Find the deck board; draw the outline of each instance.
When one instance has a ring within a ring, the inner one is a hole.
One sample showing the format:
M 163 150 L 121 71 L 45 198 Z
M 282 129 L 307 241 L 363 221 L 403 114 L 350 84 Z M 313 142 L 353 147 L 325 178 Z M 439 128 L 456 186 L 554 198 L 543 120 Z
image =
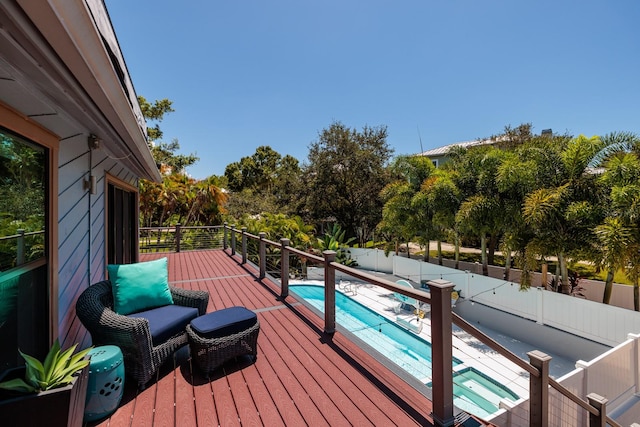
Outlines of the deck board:
M 137 391 L 132 380 L 125 383 L 125 394 L 121 406 L 112 416 L 93 425 L 114 427 L 125 426 L 218 426 L 379 425 L 431 425 L 432 402 L 339 332 L 329 336 L 322 331 L 322 319 L 290 296 L 283 302 L 279 296 L 277 285 L 267 280 L 258 280 L 252 267 L 239 264 L 238 258 L 220 250 L 161 254 L 143 254 L 142 261 L 165 257 L 169 258 L 169 279 L 172 285 L 189 289 L 207 290 L 211 296 L 207 312 L 238 305 L 256 311 L 261 324 L 256 362 L 245 356 L 228 362 L 207 378 L 192 365 L 187 348 L 182 349 L 176 358 L 161 369 L 158 380 L 150 383 L 145 390 Z

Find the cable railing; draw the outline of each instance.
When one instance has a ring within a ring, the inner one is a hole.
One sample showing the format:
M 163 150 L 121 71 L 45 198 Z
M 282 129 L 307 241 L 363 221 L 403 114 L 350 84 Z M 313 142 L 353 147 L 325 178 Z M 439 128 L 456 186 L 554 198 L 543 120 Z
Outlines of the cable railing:
M 432 395 L 433 411 L 430 415 L 438 426 L 453 425 L 457 420 L 453 413 L 452 328 L 454 324 L 529 374 L 529 407 L 526 415 L 513 414 L 522 417 L 511 425 L 548 426 L 550 415 L 550 390 L 557 392 L 563 398 L 563 406 L 566 411 L 586 411 L 587 425 L 621 427 L 619 423 L 609 417 L 606 412 L 607 399 L 594 393 L 588 394 L 586 402 L 549 376 L 549 366 L 551 357 L 539 351 L 530 351 L 528 363 L 451 311 L 451 295 L 454 285 L 447 280 L 437 279 L 428 282 L 430 292 L 404 286 L 366 272 L 334 262 L 336 253 L 332 251 L 324 251 L 321 257 L 290 246 L 289 239 L 282 239 L 278 242 L 266 239 L 266 233 L 250 234 L 244 229 L 239 229 L 226 225 L 209 228 L 219 231 L 206 231 L 218 236 L 208 240 L 214 243 L 206 249 L 223 248 L 242 263 L 251 263 L 256 267 L 260 280 L 268 276 L 279 279 L 280 285 L 280 295 L 283 299 L 289 295 L 289 277 L 306 278 L 305 268 L 310 264 L 321 266 L 323 270 L 324 290 L 324 332 L 330 334 L 336 331 L 336 304 L 335 299 L 336 271 L 366 283 L 380 287 L 430 305 L 432 368 Z M 171 230 L 163 229 L 152 235 L 152 229 L 144 229 L 144 239 L 141 232 L 141 248 L 144 240 L 148 246 L 150 239 L 170 242 L 177 251 L 184 250 L 183 231 L 179 226 Z M 186 245 L 189 249 L 204 248 L 205 244 L 195 243 L 194 232 L 190 244 Z M 172 246 L 166 244 L 157 246 L 164 248 Z
M 178 223 L 175 227 L 140 227 L 139 232 L 139 247 L 140 253 L 166 252 L 177 252 L 193 250 L 212 249 L 220 249 L 223 247 L 224 231 L 222 226 L 183 226 Z
M 45 230 L 28 232 L 23 229 L 18 229 L 17 234 L 0 237 L 0 271 L 5 271 L 24 264 L 33 260 L 43 257 L 45 252 L 44 247 Z
M 589 426 L 609 425 L 613 427 L 620 427 L 618 423 L 606 415 L 606 399 L 593 393 L 588 396 L 588 401 L 583 400 L 568 390 L 548 375 L 551 357 L 539 351 L 528 352 L 530 362 L 526 362 L 451 311 L 451 294 L 454 285 L 445 280 L 434 280 L 429 282 L 430 294 L 420 290 L 401 286 L 393 282 L 335 262 L 335 251 L 325 251 L 322 258 L 289 246 L 287 238 L 277 242 L 266 239 L 263 232 L 258 236 L 248 235 L 240 231 L 242 235 L 258 241 L 258 259 L 259 277 L 264 278 L 268 274 L 267 247 L 279 248 L 281 257 L 279 277 L 281 284 L 281 297 L 288 297 L 289 262 L 291 254 L 304 257 L 324 265 L 325 304 L 324 311 L 324 332 L 333 334 L 336 330 L 335 315 L 335 302 L 336 270 L 363 281 L 409 297 L 431 306 L 432 369 L 433 409 L 432 415 L 436 425 L 451 425 L 454 419 L 453 412 L 453 373 L 451 369 L 452 363 L 451 326 L 455 324 L 522 369 L 530 374 L 530 403 L 529 426 L 548 426 L 549 386 L 558 391 L 577 405 L 589 412 Z

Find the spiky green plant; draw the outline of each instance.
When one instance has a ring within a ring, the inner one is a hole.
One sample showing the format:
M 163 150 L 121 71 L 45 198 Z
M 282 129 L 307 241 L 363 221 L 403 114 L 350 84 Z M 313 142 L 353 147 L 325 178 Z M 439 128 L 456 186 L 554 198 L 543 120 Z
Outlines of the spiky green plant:
M 21 356 L 25 359 L 26 365 L 25 379 L 17 378 L 0 383 L 0 389 L 25 393 L 31 393 L 44 391 L 65 386 L 71 383 L 76 373 L 77 373 L 90 363 L 85 357 L 93 346 L 74 354 L 77 344 L 62 352 L 59 341 L 57 339 L 42 364 L 39 360 L 20 351 Z

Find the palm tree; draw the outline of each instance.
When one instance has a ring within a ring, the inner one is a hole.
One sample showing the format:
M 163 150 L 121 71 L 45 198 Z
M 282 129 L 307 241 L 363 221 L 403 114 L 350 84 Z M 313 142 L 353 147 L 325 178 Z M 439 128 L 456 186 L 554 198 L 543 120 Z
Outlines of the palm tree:
M 602 175 L 601 180 L 610 190 L 610 207 L 609 215 L 604 225 L 597 229 L 598 235 L 602 240 L 601 250 L 603 260 L 607 261 L 608 272 L 604 298 L 607 303 L 611 293 L 610 272 L 624 265 L 627 277 L 633 282 L 634 290 L 634 309 L 640 312 L 640 300 L 638 282 L 640 275 L 640 183 L 640 160 L 635 152 L 629 153 L 619 153 L 610 158 L 606 165 L 606 172 Z
M 483 275 L 488 275 L 487 240 L 487 235 L 493 230 L 498 217 L 500 214 L 497 208 L 498 204 L 495 196 L 489 196 L 477 194 L 466 199 L 461 205 L 456 215 L 456 223 L 460 229 L 476 236 L 480 237 L 481 245 L 481 252 Z
M 455 256 L 456 268 L 458 267 L 459 257 L 460 235 L 456 227 L 455 216 L 461 204 L 461 193 L 453 181 L 452 172 L 441 169 L 437 169 L 430 178 L 424 181 L 421 188 L 421 192 L 425 194 L 427 199 L 426 202 L 433 212 L 432 222 L 437 232 L 435 233 L 438 239 L 438 254 L 439 264 L 442 265 L 441 237 L 447 235 L 451 236 L 455 246 Z
M 596 252 L 600 255 L 596 260 L 596 266 L 605 268 L 607 273 L 602 303 L 609 304 L 612 292 L 612 288 L 614 275 L 617 270 L 624 267 L 627 256 L 627 250 L 632 244 L 632 232 L 630 228 L 624 224 L 622 218 L 618 217 L 607 217 L 604 223 L 595 228 L 599 250 Z

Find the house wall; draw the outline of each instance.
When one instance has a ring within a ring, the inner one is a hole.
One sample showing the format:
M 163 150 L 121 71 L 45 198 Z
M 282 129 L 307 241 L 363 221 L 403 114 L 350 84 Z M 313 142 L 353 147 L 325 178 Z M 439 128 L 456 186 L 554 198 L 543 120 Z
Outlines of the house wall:
M 83 347 L 90 345 L 90 337 L 75 315 L 75 303 L 79 295 L 91 284 L 104 279 L 106 270 L 105 239 L 105 202 L 107 185 L 106 173 L 132 186 L 137 186 L 137 177 L 115 159 L 107 150 L 109 142 L 103 140 L 100 148 L 90 151 L 87 138 L 89 132 L 85 131 L 64 141 L 61 145 L 59 159 L 59 240 L 58 245 L 60 264 L 58 269 L 59 283 L 59 312 L 58 327 L 61 343 L 70 345 L 79 341 Z M 90 174 L 96 176 L 96 194 L 91 194 L 84 184 Z

